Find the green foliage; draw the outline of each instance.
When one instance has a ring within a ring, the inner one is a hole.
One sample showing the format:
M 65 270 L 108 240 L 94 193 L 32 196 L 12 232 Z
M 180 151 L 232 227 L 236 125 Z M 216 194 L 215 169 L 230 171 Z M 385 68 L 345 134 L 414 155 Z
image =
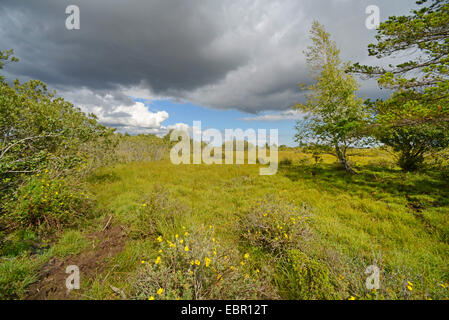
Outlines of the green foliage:
M 92 206 L 88 195 L 82 190 L 81 186 L 76 187 L 65 180 L 61 179 L 51 179 L 47 176 L 36 175 L 30 178 L 16 190 L 16 192 L 8 197 L 4 198 L 2 206 L 6 213 L 3 218 L 9 229 L 17 229 L 26 228 L 29 230 L 35 230 L 41 232 L 52 232 L 68 226 L 73 226 L 79 223 L 79 218 L 85 218 L 91 215 Z
M 158 161 L 164 158 L 171 144 L 166 138 L 162 139 L 154 135 L 148 134 L 150 135 L 126 136 L 119 135 L 119 140 L 116 151 L 117 160 L 122 163 L 149 161 Z
M 427 152 L 444 149 L 449 145 L 449 23 L 449 2 L 445 0 L 423 0 L 416 3 L 424 6 L 418 10 L 414 10 L 410 16 L 393 16 L 380 25 L 376 39 L 378 44 L 370 44 L 368 48 L 370 56 L 374 56 L 379 59 L 401 55 L 410 55 L 414 59 L 395 65 L 391 65 L 387 68 L 368 66 L 363 66 L 357 63 L 349 71 L 371 77 L 378 78 L 378 83 L 380 87 L 393 90 L 393 94 L 385 101 L 378 101 L 372 104 L 374 114 L 376 114 L 376 127 L 373 134 L 383 143 L 394 148 L 400 154 L 398 163 L 404 171 L 414 171 L 421 167 Z
M 21 84 L 17 79 L 11 87 L 2 77 L 0 83 L 0 194 L 14 189 L 24 176 L 41 172 L 45 169 L 51 169 L 53 176 L 67 175 L 79 172 L 90 158 L 90 154 L 84 147 L 88 144 L 95 143 L 97 148 L 101 146 L 112 146 L 110 139 L 113 131 L 97 123 L 94 115 L 87 115 L 62 98 L 57 97 L 55 92 L 49 92 L 46 85 L 42 81 L 32 80 Z M 0 52 L 0 59 L 17 61 L 11 57 L 12 51 L 6 53 Z M 108 148 L 102 150 L 103 155 L 108 153 Z
M 279 265 L 278 278 L 278 286 L 281 291 L 281 295 L 287 299 L 300 300 L 321 300 L 333 298 L 334 289 L 329 278 L 329 271 L 325 264 L 319 262 L 309 257 L 304 253 L 299 250 L 293 249 L 288 251 L 288 257 L 283 260 Z
M 280 166 L 288 166 L 292 165 L 292 160 L 288 158 L 283 158 L 279 163 Z
M 301 85 L 303 89 L 308 91 L 306 104 L 300 104 L 295 107 L 308 114 L 304 121 L 298 121 L 296 139 L 300 144 L 311 143 L 316 146 L 323 146 L 329 148 L 348 172 L 354 173 L 347 159 L 347 150 L 363 140 L 363 130 L 368 120 L 368 115 L 362 100 L 355 95 L 359 87 L 354 78 L 346 73 L 348 65 L 342 63 L 339 57 L 340 52 L 337 48 L 335 42 L 331 41 L 330 36 L 316 20 L 312 25 L 311 36 L 314 45 L 305 52 L 309 66 L 317 82 L 311 85 Z
M 307 241 L 309 235 L 309 231 L 306 220 L 310 213 L 308 208 L 305 204 L 301 209 L 292 204 L 278 199 L 269 198 L 269 199 L 258 203 L 245 213 L 239 223 L 242 237 L 252 245 L 273 252 L 279 252 L 291 247 L 297 246 L 299 243 Z
M 37 263 L 29 258 L 30 257 L 24 255 L 12 258 L 3 258 L 0 261 L 0 300 L 22 298 L 26 293 L 26 287 L 37 280 L 37 275 L 36 271 Z
M 187 209 L 176 201 L 171 200 L 169 192 L 163 187 L 159 185 L 156 185 L 151 193 L 145 197 L 142 204 L 137 212 L 137 219 L 132 223 L 133 235 L 141 238 L 163 233 L 169 231 L 173 232 L 179 228 L 179 217 L 183 216 L 186 210 Z
M 184 231 L 182 235 L 174 234 L 169 239 L 157 238 L 160 244 L 158 254 L 149 261 L 142 261 L 143 265 L 132 280 L 134 290 L 133 295 L 136 299 L 165 300 L 185 299 L 190 300 L 219 299 L 257 299 L 273 297 L 274 293 L 264 290 L 264 283 L 251 278 L 248 274 L 244 275 L 244 262 L 238 263 L 236 253 L 222 246 L 214 237 L 212 228 L 201 227 L 190 232 Z
M 74 230 L 70 230 L 67 232 L 65 232 L 57 244 L 52 248 L 52 252 L 55 256 L 60 258 L 64 258 L 70 255 L 76 255 L 78 254 L 89 245 L 88 241 L 83 235 L 80 231 Z

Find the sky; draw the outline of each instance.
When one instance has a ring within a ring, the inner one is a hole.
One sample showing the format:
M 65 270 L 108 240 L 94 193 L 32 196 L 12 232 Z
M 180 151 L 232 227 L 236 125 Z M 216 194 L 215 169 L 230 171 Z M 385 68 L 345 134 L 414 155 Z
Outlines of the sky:
M 192 126 L 193 121 L 201 121 L 203 128 L 230 129 L 279 129 L 279 144 L 294 146 L 295 122 L 303 116 L 290 108 L 298 102 L 304 102 L 304 95 L 297 83 L 312 83 L 303 52 L 310 45 L 309 32 L 312 22 L 317 20 L 324 25 L 339 46 L 343 60 L 368 64 L 380 64 L 375 58 L 368 57 L 367 45 L 375 41 L 376 31 L 365 27 L 366 7 L 373 4 L 379 6 L 381 22 L 390 16 L 406 14 L 415 6 L 412 0 L 180 0 L 67 0 L 0 0 L 0 50 L 13 49 L 21 62 L 9 65 L 1 72 L 10 80 L 18 78 L 23 81 L 37 79 L 44 81 L 61 96 L 86 112 L 95 112 L 101 123 L 131 134 L 148 133 L 163 135 L 171 129 Z M 373 99 L 385 97 L 386 93 L 379 90 L 374 80 L 361 81 L 360 96 Z M 70 5 L 77 5 L 80 10 L 80 30 L 66 29 L 66 8 Z

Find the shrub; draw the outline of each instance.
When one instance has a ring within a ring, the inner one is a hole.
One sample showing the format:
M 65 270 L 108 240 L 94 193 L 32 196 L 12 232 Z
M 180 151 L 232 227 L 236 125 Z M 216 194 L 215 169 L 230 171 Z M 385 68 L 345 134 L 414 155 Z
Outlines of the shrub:
M 306 220 L 310 210 L 305 204 L 300 208 L 291 203 L 276 199 L 270 198 L 260 202 L 244 215 L 240 222 L 242 237 L 252 245 L 268 250 L 272 252 L 277 252 L 296 245 L 309 236 L 310 232 Z
M 5 217 L 6 223 L 10 229 L 16 229 L 27 228 L 41 232 L 47 232 L 59 230 L 63 227 L 77 225 L 80 218 L 86 217 L 91 214 L 92 205 L 88 195 L 81 191 L 80 186 L 76 186 L 63 179 L 56 179 L 50 180 L 48 176 L 44 176 L 35 175 L 27 180 L 24 184 L 19 187 L 14 194 L 6 202 L 3 206 L 6 212 Z
M 286 296 L 287 299 L 306 300 L 320 299 L 320 300 L 333 298 L 332 297 L 334 289 L 329 279 L 329 272 L 326 266 L 311 258 L 299 250 L 293 249 L 288 251 L 288 257 L 282 263 L 281 261 L 278 282 L 278 287 L 281 288 L 281 294 Z
M 134 162 L 157 161 L 162 160 L 168 150 L 168 145 L 166 141 L 156 136 L 149 134 L 150 135 L 126 136 L 119 135 L 119 141 L 115 152 L 119 162 L 127 163 Z
M 292 160 L 288 158 L 286 158 L 282 159 L 279 163 L 279 165 L 284 166 L 291 166 L 292 164 Z
M 142 260 L 142 266 L 131 281 L 133 289 L 133 297 L 137 299 L 156 299 L 163 300 L 186 299 L 200 300 L 205 299 L 257 299 L 274 297 L 272 290 L 265 289 L 266 284 L 250 277 L 248 271 L 245 275 L 245 257 L 238 259 L 236 252 L 225 248 L 217 242 L 213 235 L 213 229 L 201 227 L 197 230 L 174 236 L 170 239 L 157 238 L 160 244 L 159 253 L 148 262 Z
M 178 223 L 180 223 L 179 217 L 184 214 L 187 210 L 183 205 L 171 199 L 170 194 L 162 185 L 156 185 L 151 193 L 145 197 L 142 204 L 138 210 L 137 219 L 133 226 L 133 234 L 138 238 L 164 233 L 167 230 L 174 231 L 181 227 Z

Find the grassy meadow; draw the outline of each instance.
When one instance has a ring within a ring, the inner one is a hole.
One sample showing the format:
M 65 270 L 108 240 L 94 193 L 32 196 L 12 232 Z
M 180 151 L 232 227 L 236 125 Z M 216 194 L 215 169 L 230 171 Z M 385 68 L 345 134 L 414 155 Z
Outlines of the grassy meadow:
M 351 160 L 359 175 L 349 175 L 337 166 L 333 157 L 325 156 L 318 159 L 297 149 L 279 152 L 280 166 L 275 176 L 259 176 L 259 165 L 174 165 L 166 158 L 159 161 L 122 163 L 99 169 L 84 180 L 85 196 L 94 202 L 93 215 L 82 220 L 78 226 L 62 230 L 43 244 L 35 233 L 14 234 L 9 246 L 4 246 L 0 263 L 0 294 L 3 298 L 140 299 L 440 299 L 449 299 L 449 183 L 440 172 L 404 173 L 395 167 L 393 158 L 387 151 L 372 149 L 351 151 Z M 66 276 L 60 267 L 71 263 L 80 264 L 82 288 L 66 294 L 63 281 Z M 373 264 L 379 268 L 380 289 L 367 289 L 365 269 Z M 55 284 L 49 279 L 53 272 L 60 273 L 61 283 Z M 39 291 L 45 296 L 36 296 L 36 288 L 47 288 Z

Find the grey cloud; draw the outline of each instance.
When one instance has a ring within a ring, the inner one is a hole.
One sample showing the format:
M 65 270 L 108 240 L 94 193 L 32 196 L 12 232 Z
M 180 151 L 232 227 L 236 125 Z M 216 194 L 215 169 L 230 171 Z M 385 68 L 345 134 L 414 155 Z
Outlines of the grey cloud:
M 85 0 L 0 0 L 0 50 L 14 48 L 22 62 L 8 68 L 9 75 L 24 78 L 38 78 L 60 90 L 63 96 L 89 110 L 97 106 L 107 114 L 117 106 L 131 106 L 134 102 L 126 94 L 126 88 L 140 88 L 153 94 L 191 102 L 211 108 L 240 110 L 255 113 L 266 110 L 282 111 L 303 98 L 296 83 L 310 81 L 302 52 L 308 44 L 308 31 L 313 20 L 317 19 L 325 25 L 341 48 L 343 58 L 354 61 L 368 62 L 366 45 L 374 40 L 375 31 L 365 29 L 365 7 L 374 4 L 380 7 L 383 20 L 389 15 L 408 12 L 412 4 L 410 0 L 328 0 L 324 1 L 304 0 L 255 1 L 251 0 L 210 1 L 184 1 L 161 0 L 157 1 Z M 81 12 L 81 30 L 69 31 L 65 29 L 65 8 L 70 4 L 79 5 Z M 365 96 L 374 98 L 380 94 L 377 87 L 369 83 L 360 90 Z

